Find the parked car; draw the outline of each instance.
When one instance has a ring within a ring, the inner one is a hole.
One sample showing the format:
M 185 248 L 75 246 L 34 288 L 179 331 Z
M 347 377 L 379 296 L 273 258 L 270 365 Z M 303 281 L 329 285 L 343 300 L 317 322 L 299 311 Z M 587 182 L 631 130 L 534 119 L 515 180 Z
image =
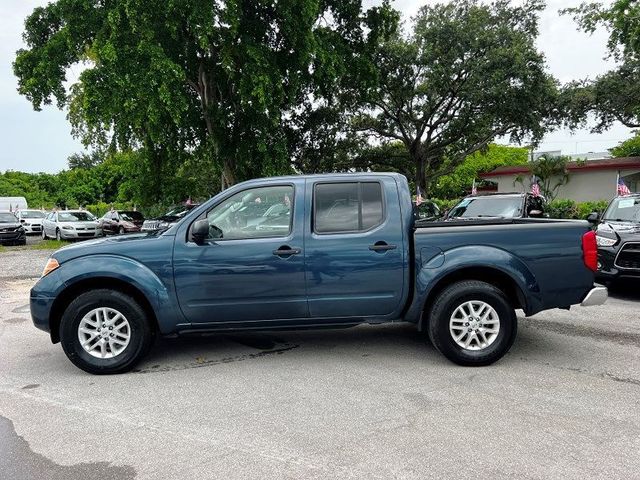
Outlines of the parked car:
M 127 233 L 140 232 L 144 221 L 144 217 L 140 212 L 136 211 L 113 210 L 106 213 L 100 220 L 100 226 L 104 234 L 123 234 Z
M 0 213 L 0 245 L 5 245 L 9 244 L 18 245 L 26 245 L 26 235 L 25 230 L 13 212 L 4 211 Z
M 42 230 L 42 222 L 46 215 L 44 211 L 36 210 L 24 209 L 26 210 L 21 210 L 16 213 L 16 216 L 24 228 L 27 234 L 41 234 Z
M 442 215 L 439 208 L 435 203 L 430 200 L 425 200 L 415 207 L 416 219 L 422 221 L 433 221 L 439 219 Z
M 628 195 L 630 196 L 617 197 L 612 200 L 599 220 L 596 229 L 596 237 L 598 248 L 598 266 L 597 277 L 600 281 L 609 282 L 622 277 L 633 277 L 640 278 L 640 194 Z M 596 220 L 597 215 L 592 215 L 590 220 Z
M 485 217 L 506 218 L 541 218 L 545 217 L 545 197 L 532 195 L 531 193 L 493 193 L 491 194 L 480 194 L 467 196 L 451 209 L 445 217 L 445 220 L 462 219 L 473 219 Z
M 167 229 L 178 222 L 192 209 L 200 205 L 198 204 L 186 204 L 175 207 L 164 215 L 159 217 L 144 220 L 141 231 L 146 232 L 153 232 Z
M 66 210 L 49 213 L 43 221 L 42 235 L 42 239 L 55 238 L 58 240 L 68 240 L 88 238 L 93 238 L 102 236 L 102 232 L 97 219 L 92 213 L 84 210 Z
M 149 349 L 155 336 L 239 330 L 344 327 L 361 323 L 413 322 L 447 358 L 461 365 L 488 365 L 500 359 L 514 342 L 517 326 L 516 309 L 522 309 L 526 316 L 551 308 L 601 304 L 607 299 L 607 288 L 593 285 L 597 258 L 595 235 L 587 222 L 543 219 L 486 219 L 473 222 L 432 222 L 416 228 L 407 178 L 396 173 L 364 173 L 280 177 L 254 180 L 235 185 L 187 213 L 182 221 L 160 234 L 123 236 L 61 248 L 50 257 L 41 278 L 31 290 L 31 314 L 35 326 L 50 333 L 52 342 L 60 342 L 70 361 L 90 373 L 117 373 L 131 369 Z M 264 215 L 268 210 L 279 212 L 275 218 Z

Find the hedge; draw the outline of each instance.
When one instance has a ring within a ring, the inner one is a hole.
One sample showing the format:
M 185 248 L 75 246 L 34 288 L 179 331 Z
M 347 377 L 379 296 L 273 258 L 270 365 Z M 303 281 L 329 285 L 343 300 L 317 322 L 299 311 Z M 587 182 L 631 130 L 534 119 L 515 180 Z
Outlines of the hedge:
M 603 213 L 608 205 L 609 201 L 605 200 L 585 202 L 578 202 L 568 199 L 556 199 L 549 203 L 547 208 L 550 218 L 573 219 L 585 219 L 590 213 L 595 212 Z

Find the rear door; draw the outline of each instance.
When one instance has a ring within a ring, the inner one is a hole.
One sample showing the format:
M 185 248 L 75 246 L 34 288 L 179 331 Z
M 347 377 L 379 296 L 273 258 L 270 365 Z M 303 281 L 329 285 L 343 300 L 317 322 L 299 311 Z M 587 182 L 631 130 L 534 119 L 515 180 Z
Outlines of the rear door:
M 310 318 L 375 316 L 396 315 L 402 307 L 405 262 L 403 244 L 404 238 L 397 185 L 392 177 L 373 176 L 369 179 L 360 176 L 358 182 L 341 176 L 334 180 L 307 180 L 307 203 L 311 210 L 311 218 L 305 228 L 306 280 Z

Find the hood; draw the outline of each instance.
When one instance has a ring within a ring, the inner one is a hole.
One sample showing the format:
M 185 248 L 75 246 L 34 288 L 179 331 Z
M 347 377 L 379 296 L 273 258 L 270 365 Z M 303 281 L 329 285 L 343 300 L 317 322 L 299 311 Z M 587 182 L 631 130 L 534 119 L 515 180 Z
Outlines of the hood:
M 138 233 L 126 235 L 101 238 L 71 244 L 61 248 L 52 254 L 52 257 L 57 259 L 61 263 L 75 258 L 89 255 L 98 254 L 129 256 L 130 251 L 139 246 L 143 247 L 150 245 L 162 236 L 152 231 L 152 233 Z
M 603 220 L 598 226 L 596 232 L 606 234 L 610 236 L 615 232 L 622 240 L 640 240 L 640 224 L 631 222 Z
M 4 230 L 5 229 L 14 229 L 21 226 L 21 223 L 17 221 L 15 222 L 0 222 L 0 231 Z

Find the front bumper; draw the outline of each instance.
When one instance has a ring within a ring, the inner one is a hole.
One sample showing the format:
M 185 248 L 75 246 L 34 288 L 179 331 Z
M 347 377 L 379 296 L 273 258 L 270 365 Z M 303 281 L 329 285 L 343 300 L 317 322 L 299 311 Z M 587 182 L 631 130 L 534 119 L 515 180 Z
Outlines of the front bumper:
M 602 286 L 596 286 L 590 290 L 582 301 L 580 305 L 584 307 L 602 305 L 605 303 L 608 298 L 608 291 L 606 287 Z
M 5 232 L 0 233 L 0 244 L 4 244 L 21 243 L 26 241 L 26 235 L 24 230 L 19 231 Z
M 622 247 L 621 245 L 617 245 L 614 247 L 598 247 L 598 269 L 596 273 L 597 280 L 602 282 L 607 281 L 613 281 L 620 277 L 631 277 L 640 278 L 640 268 L 625 268 L 616 263 L 616 260 Z
M 23 228 L 24 228 L 26 233 L 29 234 L 38 234 L 42 232 L 42 225 L 40 224 L 34 224 L 26 225 L 28 224 L 23 224 Z
M 88 231 L 68 230 L 60 229 L 60 235 L 62 239 L 80 239 L 97 238 L 102 237 L 102 230 Z

